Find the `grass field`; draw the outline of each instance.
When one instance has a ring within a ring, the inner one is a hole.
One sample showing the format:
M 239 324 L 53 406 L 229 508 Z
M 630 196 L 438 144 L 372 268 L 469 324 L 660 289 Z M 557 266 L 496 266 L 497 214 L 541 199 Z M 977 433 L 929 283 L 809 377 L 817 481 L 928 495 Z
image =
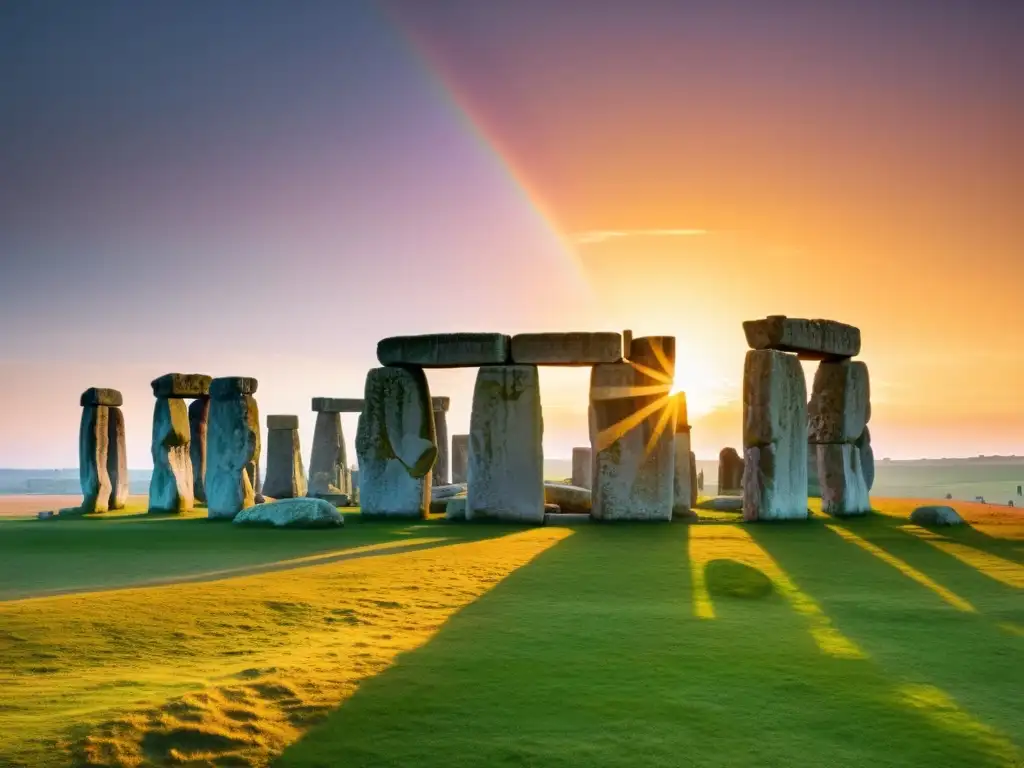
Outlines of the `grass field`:
M 722 513 L 692 525 L 583 525 L 571 528 L 366 522 L 353 514 L 339 531 L 242 530 L 203 519 L 150 518 L 131 513 L 101 520 L 0 520 L 0 766 L 404 766 L 866 766 L 1022 766 L 1024 753 L 1024 513 L 956 503 L 971 527 L 929 532 L 906 523 L 913 501 L 875 501 L 881 513 L 859 520 L 747 526 Z

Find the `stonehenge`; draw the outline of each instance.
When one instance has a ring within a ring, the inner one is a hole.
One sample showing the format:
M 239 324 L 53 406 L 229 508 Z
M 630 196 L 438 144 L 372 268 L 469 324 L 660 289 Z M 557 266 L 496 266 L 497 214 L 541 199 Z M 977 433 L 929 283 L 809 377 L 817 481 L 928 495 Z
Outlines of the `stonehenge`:
M 208 516 L 212 519 L 233 519 L 238 512 L 254 505 L 258 480 L 258 465 L 261 449 L 260 425 L 258 407 L 254 397 L 258 384 L 257 379 L 242 377 L 226 377 L 212 380 L 209 387 L 210 399 L 206 485 Z
M 309 468 L 307 496 L 338 502 L 349 503 L 355 498 L 358 487 L 352 472 L 348 465 L 347 455 L 340 413 L 362 413 L 365 404 L 363 399 L 347 398 L 313 397 L 311 407 L 316 416 Z
M 480 367 L 476 380 L 471 415 L 466 519 L 491 518 L 508 521 L 544 523 L 544 490 L 542 442 L 543 430 L 538 371 L 536 366 L 519 364 Z
M 733 447 L 726 447 L 719 453 L 718 480 L 718 495 L 739 495 L 742 488 L 742 481 L 744 470 L 744 461 Z
M 151 451 L 154 464 L 149 493 L 149 511 L 160 513 L 181 513 L 189 511 L 194 507 L 194 474 L 191 451 L 191 427 L 188 409 L 185 404 L 185 398 L 202 399 L 209 395 L 211 377 L 199 374 L 168 373 L 152 381 L 151 385 L 155 399 Z
M 468 480 L 468 466 L 469 434 L 458 434 L 451 437 L 451 479 L 453 483 L 466 483 Z
M 433 476 L 432 481 L 434 485 L 447 485 L 449 480 L 449 443 L 447 421 L 447 412 L 450 406 L 450 397 L 432 397 L 432 406 L 434 418 L 437 450 L 437 458 L 433 468 Z
M 365 388 L 365 406 L 359 417 L 356 440 L 356 449 L 360 470 L 360 505 L 365 516 L 424 518 L 428 515 L 432 482 L 432 470 L 437 454 L 432 404 L 426 378 L 421 368 L 399 367 L 372 368 L 367 374 Z
M 746 465 L 744 476 L 744 516 L 748 520 L 805 518 L 807 496 L 821 494 L 823 512 L 837 516 L 864 514 L 870 510 L 869 488 L 874 476 L 874 460 L 867 425 L 871 416 L 870 383 L 866 364 L 849 359 L 860 353 L 861 339 L 858 328 L 829 320 L 811 320 L 773 316 L 743 323 L 749 347 L 744 374 L 744 442 Z M 808 403 L 800 359 L 819 361 Z
M 267 465 L 266 474 L 261 491 L 264 495 L 276 499 L 286 499 L 302 497 L 307 494 L 307 483 L 302 459 L 299 435 L 299 420 L 297 415 L 267 415 Z
M 83 499 L 80 509 L 83 513 L 100 513 L 123 508 L 128 497 L 128 485 L 124 419 L 120 408 L 123 403 L 123 397 L 119 391 L 106 388 L 91 388 L 82 393 L 80 400 L 82 411 L 79 433 L 79 473 Z

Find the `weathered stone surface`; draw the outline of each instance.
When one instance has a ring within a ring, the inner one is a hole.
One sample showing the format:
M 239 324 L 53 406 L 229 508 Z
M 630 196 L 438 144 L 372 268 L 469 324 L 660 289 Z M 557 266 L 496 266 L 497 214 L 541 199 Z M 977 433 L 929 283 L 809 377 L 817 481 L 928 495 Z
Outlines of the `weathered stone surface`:
M 83 409 L 80 425 L 79 442 L 79 458 L 80 480 L 83 496 L 81 508 L 82 513 L 108 512 L 112 488 L 109 473 L 109 407 L 102 405 L 85 405 Z
M 108 413 L 107 469 L 111 487 L 108 508 L 112 510 L 123 509 L 126 505 L 129 494 L 129 479 L 127 461 L 125 423 L 123 414 L 119 407 L 110 406 Z
M 108 406 L 119 407 L 123 405 L 123 398 L 122 393 L 117 390 L 108 388 L 91 388 L 83 392 L 80 398 L 80 404 L 82 407 L 91 406 Z
M 239 512 L 233 519 L 235 525 L 270 526 L 282 528 L 321 528 L 340 527 L 344 525 L 344 517 L 332 504 L 322 499 L 308 498 L 287 498 L 250 507 Z
M 722 511 L 739 512 L 743 511 L 743 498 L 734 496 L 720 496 L 699 501 L 694 507 L 698 509 L 718 511 Z
M 860 361 L 820 362 L 815 374 L 811 398 L 808 408 L 808 423 L 807 436 L 811 443 L 851 443 L 856 441 L 864 431 L 869 417 L 870 389 L 867 365 Z
M 830 320 L 788 318 L 784 316 L 770 316 L 764 319 L 744 322 L 743 326 L 748 344 L 754 350 L 772 349 L 799 354 L 802 359 L 842 359 L 856 356 L 860 352 L 861 337 L 859 328 Z
M 149 490 L 149 511 L 161 513 L 184 513 L 194 508 L 193 475 L 190 452 L 190 431 L 187 407 L 183 399 L 162 397 L 155 400 L 151 449 L 154 467 Z
M 295 424 L 295 428 L 269 428 L 267 439 L 267 468 L 262 490 L 262 494 L 278 499 L 289 499 L 305 496 L 307 492 L 307 483 L 302 459 L 299 432 L 297 426 L 297 417 L 282 417 L 268 416 L 268 424 Z
M 445 516 L 448 521 L 464 521 L 466 518 L 466 511 L 467 497 L 463 496 L 449 498 L 446 503 Z
M 445 500 L 462 494 L 466 494 L 468 489 L 467 484 L 463 483 L 432 486 L 431 491 L 431 500 L 436 501 Z
M 212 399 L 234 399 L 241 395 L 254 395 L 258 387 L 258 382 L 255 378 L 247 377 L 222 377 L 211 380 L 209 394 Z
M 861 467 L 865 482 L 868 492 L 872 489 L 875 477 L 875 462 L 873 449 L 871 443 L 870 428 L 866 425 L 861 435 L 855 443 L 861 454 Z
M 320 413 L 361 413 L 366 405 L 364 399 L 346 398 L 314 397 L 312 400 L 312 411 Z
M 477 376 L 472 404 L 469 449 L 467 520 L 490 518 L 509 521 L 543 523 L 544 505 L 542 436 L 543 428 L 538 369 L 534 366 L 522 365 L 481 366 Z
M 207 464 L 207 439 L 210 402 L 208 398 L 200 398 L 192 401 L 188 408 L 190 431 L 190 455 L 193 471 L 193 492 L 195 501 L 206 503 L 205 479 Z
M 432 409 L 435 413 L 439 412 L 447 412 L 450 408 L 450 397 L 444 396 L 431 396 L 431 405 Z
M 151 383 L 154 396 L 158 398 L 199 398 L 208 396 L 212 377 L 200 374 L 169 373 L 155 379 Z
M 818 459 L 818 471 L 822 502 L 822 511 L 833 516 L 848 516 L 865 514 L 871 511 L 869 496 L 861 465 L 860 452 L 856 446 L 848 444 L 821 444 L 816 446 Z
M 342 493 L 352 495 L 352 484 L 348 467 L 340 411 L 319 411 L 316 418 L 309 470 L 308 496 L 318 497 Z
M 454 333 L 391 337 L 381 340 L 377 347 L 377 357 L 382 366 L 405 365 L 429 368 L 464 367 L 473 367 L 504 364 L 509 360 L 510 340 L 506 335 L 494 333 Z
M 275 415 L 269 415 L 266 417 L 267 427 L 268 430 L 295 430 L 299 429 L 299 417 L 296 415 L 284 415 L 279 414 Z
M 686 396 L 685 392 L 676 392 L 672 397 L 675 412 L 674 429 L 677 432 L 684 432 L 688 433 L 692 430 L 688 418 L 688 409 Z
M 806 434 L 807 412 L 807 397 L 804 373 L 799 361 L 794 355 L 773 350 L 752 350 L 747 352 L 744 373 L 743 408 L 745 457 L 743 478 L 744 516 L 748 521 L 803 519 L 808 518 L 807 439 Z
M 934 505 L 930 506 L 922 506 L 915 509 L 910 516 L 910 521 L 918 525 L 929 526 L 960 525 L 964 522 L 962 518 L 953 507 L 945 506 Z
M 689 431 L 676 431 L 673 436 L 674 442 L 674 459 L 675 467 L 674 476 L 673 517 L 686 517 L 691 507 L 693 492 L 693 475 L 691 469 L 691 436 Z
M 588 489 L 592 489 L 593 465 L 593 450 L 589 447 L 579 447 L 573 448 L 572 455 L 572 485 Z
M 468 482 L 468 468 L 469 434 L 461 434 L 459 435 L 453 435 L 451 439 L 451 479 L 453 483 L 464 483 Z
M 652 382 L 664 377 L 664 371 L 658 371 L 643 358 L 648 373 L 637 372 L 633 362 L 595 365 L 592 370 L 590 393 L 590 428 L 594 449 L 593 502 L 592 515 L 599 520 L 672 520 L 675 467 L 673 415 L 669 400 L 665 397 L 669 384 Z M 640 386 L 642 391 L 655 390 L 648 396 L 629 396 Z M 653 346 L 644 344 L 644 353 L 652 352 Z M 644 340 L 635 339 L 632 345 L 643 344 Z M 666 352 L 658 350 L 663 358 Z
M 590 514 L 592 507 L 592 492 L 587 488 L 557 483 L 544 482 L 544 499 L 546 504 L 556 504 L 562 513 L 573 513 Z
M 636 387 L 665 386 L 664 392 L 658 395 L 667 394 L 671 388 L 674 378 L 676 353 L 674 336 L 648 336 L 632 338 L 629 349 L 629 361 L 636 367 L 635 382 Z
M 733 447 L 725 447 L 720 453 L 718 471 L 718 493 L 722 495 L 737 494 L 742 488 L 744 468 L 744 461 Z
M 593 364 L 619 362 L 622 358 L 622 339 L 620 333 L 596 332 L 570 332 L 566 333 L 526 333 L 513 336 L 511 340 L 511 351 L 512 361 L 517 364 L 555 365 L 560 366 L 589 366 Z
M 695 508 L 698 500 L 698 492 L 703 489 L 703 470 L 699 474 L 697 469 L 695 453 L 690 450 L 689 457 L 691 481 L 690 492 L 690 505 L 691 509 Z
M 243 509 L 253 506 L 258 485 L 258 465 L 261 448 L 259 412 L 255 399 L 248 395 L 238 395 L 236 387 L 234 396 L 219 399 L 215 394 L 210 405 L 209 418 L 206 484 L 208 516 L 212 518 L 232 518 Z M 217 379 L 211 385 L 211 393 L 217 388 Z
M 449 478 L 449 443 L 446 410 L 435 407 L 433 413 L 436 439 L 437 456 L 433 468 L 433 485 L 447 485 Z M 434 406 L 440 398 L 434 398 Z
M 364 515 L 395 517 L 427 517 L 432 481 L 431 469 L 436 456 L 434 425 L 428 386 L 422 370 L 386 367 L 371 369 L 367 375 L 365 389 L 365 407 L 360 415 L 356 439 L 356 449 L 360 471 L 359 483 L 360 505 Z
M 589 513 L 553 512 L 549 511 L 545 513 L 544 524 L 551 526 L 570 526 L 584 524 L 588 524 L 592 522 L 592 518 Z
M 360 473 L 358 469 L 349 469 L 349 482 L 351 489 L 352 502 L 357 505 L 359 504 L 360 495 Z
M 352 505 L 352 499 L 349 494 L 343 493 L 325 493 L 314 496 L 307 493 L 307 497 L 312 498 L 317 498 L 326 501 L 336 507 L 347 507 Z
M 817 446 L 814 444 L 809 444 L 808 449 L 808 494 L 809 498 L 821 498 L 821 489 L 818 476 L 817 455 Z

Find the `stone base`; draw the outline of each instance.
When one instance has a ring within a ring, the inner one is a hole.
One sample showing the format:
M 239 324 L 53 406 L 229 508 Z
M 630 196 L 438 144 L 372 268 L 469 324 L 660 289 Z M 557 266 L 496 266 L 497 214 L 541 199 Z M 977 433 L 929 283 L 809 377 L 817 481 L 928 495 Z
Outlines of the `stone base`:
M 822 495 L 822 511 L 833 516 L 853 516 L 866 514 L 871 511 L 869 494 L 861 466 L 861 455 L 857 446 L 850 444 L 817 445 L 818 468 Z

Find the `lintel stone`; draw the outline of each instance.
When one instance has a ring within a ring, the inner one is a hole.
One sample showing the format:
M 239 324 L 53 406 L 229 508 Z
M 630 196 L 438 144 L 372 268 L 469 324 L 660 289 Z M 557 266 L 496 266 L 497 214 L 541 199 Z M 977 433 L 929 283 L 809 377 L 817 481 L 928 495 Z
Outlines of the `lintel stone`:
M 619 362 L 622 358 L 622 334 L 611 332 L 566 332 L 564 333 L 526 333 L 513 336 L 511 340 L 511 355 L 514 363 L 527 364 L 568 366 L 590 366 L 595 364 Z
M 231 399 L 243 395 L 252 395 L 256 392 L 258 385 L 257 379 L 249 377 L 223 377 L 212 379 L 209 388 L 209 393 L 212 399 Z
M 366 400 L 357 398 L 346 398 L 314 397 L 312 400 L 312 411 L 316 412 L 337 413 L 361 413 L 364 409 Z
M 83 392 L 80 398 L 80 404 L 82 407 L 95 406 L 105 406 L 120 407 L 123 403 L 123 397 L 121 392 L 117 390 L 108 388 L 91 388 Z
M 268 430 L 294 430 L 299 428 L 299 419 L 297 415 L 267 415 L 267 426 Z
M 790 318 L 780 315 L 763 319 L 743 322 L 743 326 L 748 344 L 754 350 L 772 349 L 781 351 L 797 353 L 802 360 L 837 360 L 853 357 L 860 353 L 861 341 L 860 330 L 853 326 L 831 320 Z
M 151 384 L 155 397 L 176 398 L 199 398 L 208 396 L 212 377 L 201 374 L 168 373 L 153 380 Z
M 386 366 L 406 365 L 427 368 L 475 367 L 490 365 L 503 365 L 509 360 L 510 337 L 504 334 L 492 333 L 451 333 L 388 337 L 378 342 L 377 355 L 379 362 Z
M 432 397 L 431 401 L 432 405 L 432 410 L 436 412 L 439 411 L 447 412 L 450 408 L 450 397 L 442 396 Z

